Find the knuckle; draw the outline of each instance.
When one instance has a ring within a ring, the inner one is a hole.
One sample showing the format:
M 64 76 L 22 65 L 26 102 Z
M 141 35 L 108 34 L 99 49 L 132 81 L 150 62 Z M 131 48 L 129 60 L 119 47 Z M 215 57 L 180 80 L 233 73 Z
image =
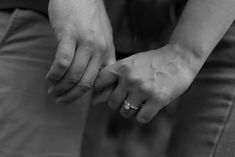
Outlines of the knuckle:
M 163 89 L 156 88 L 152 85 L 147 83 L 141 82 L 143 83 L 139 83 L 139 90 L 147 95 L 151 98 L 152 98 L 157 102 L 158 102 L 159 105 L 164 104 L 165 104 L 168 99 L 169 99 L 169 95 L 167 91 Z
M 70 60 L 71 56 L 72 52 L 73 54 L 74 48 L 69 45 L 62 44 L 64 45 L 60 46 L 60 50 L 63 55 L 64 58 L 69 58 Z
M 67 69 L 69 66 L 69 61 L 68 60 L 64 58 L 60 58 L 56 64 L 56 67 L 57 65 L 58 69 L 63 70 Z
M 78 85 L 79 90 L 83 93 L 84 93 L 91 89 L 92 88 L 92 84 L 88 82 L 89 83 L 82 83 Z
M 145 93 L 152 93 L 152 86 L 142 81 L 140 81 L 139 84 L 139 90 Z
M 98 39 L 97 39 L 90 37 L 91 38 L 86 38 L 84 41 L 84 42 L 86 46 L 90 51 L 94 51 L 99 50 L 100 52 L 104 52 L 108 50 L 108 45 L 109 45 L 107 41 L 103 38 L 102 37 Z
M 104 38 L 99 38 L 101 39 L 97 40 L 96 44 L 99 50 L 102 51 L 106 51 L 107 49 L 107 45 L 108 45 Z
M 132 74 L 128 74 L 127 76 L 127 80 L 131 83 L 135 83 L 139 82 L 138 77 Z
M 159 104 L 160 105 L 162 106 L 167 103 L 168 98 L 168 94 L 165 92 L 161 91 L 159 92 L 155 92 L 154 97 L 155 95 L 155 98 Z
M 138 91 L 142 91 L 142 87 L 143 81 L 138 78 L 138 77 L 131 75 L 132 76 L 127 76 L 126 80 L 126 84 L 130 87 L 128 88 L 132 88 L 135 87 L 133 88 L 140 90 Z
M 89 47 L 93 47 L 97 41 L 95 39 L 92 35 L 88 35 L 82 39 L 83 43 L 87 46 Z
M 108 44 L 109 45 L 105 40 L 101 40 L 100 42 L 99 40 L 98 47 L 101 52 L 105 52 L 108 51 L 108 46 L 109 48 Z
M 73 55 L 70 54 L 72 53 L 64 53 L 64 52 L 60 54 L 60 59 L 63 60 L 65 61 L 63 62 L 68 62 L 72 59 Z

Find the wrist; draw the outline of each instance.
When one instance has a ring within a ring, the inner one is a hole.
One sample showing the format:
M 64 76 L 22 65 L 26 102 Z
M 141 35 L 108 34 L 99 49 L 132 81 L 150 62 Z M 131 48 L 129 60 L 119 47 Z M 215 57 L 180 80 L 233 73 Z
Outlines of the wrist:
M 196 76 L 198 72 L 199 72 L 205 61 L 207 57 L 207 56 L 203 55 L 206 54 L 201 51 L 195 49 L 191 47 L 186 45 L 179 42 L 176 42 L 172 40 L 165 46 L 169 48 L 169 52 L 174 53 L 175 53 L 180 60 L 185 64 L 193 74 L 194 75 Z

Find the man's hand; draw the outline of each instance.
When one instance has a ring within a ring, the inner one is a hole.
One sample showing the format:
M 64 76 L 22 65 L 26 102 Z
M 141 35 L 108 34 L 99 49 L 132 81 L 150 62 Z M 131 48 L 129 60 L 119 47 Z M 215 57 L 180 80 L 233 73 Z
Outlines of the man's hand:
M 115 62 L 115 53 L 113 44 L 112 31 L 102 0 L 50 0 L 49 9 L 49 16 L 51 24 L 55 31 L 58 42 L 58 47 L 55 58 L 50 70 L 47 75 L 46 78 L 54 84 L 49 88 L 49 92 L 57 96 L 56 102 L 62 104 L 66 104 L 71 102 L 81 96 L 92 87 L 100 68 Z
M 160 49 L 137 54 L 129 57 L 123 60 L 121 60 L 112 65 L 105 68 L 100 72 L 95 85 L 96 90 L 100 91 L 101 96 L 95 100 L 103 100 L 103 103 L 107 102 L 110 107 L 114 109 L 120 109 L 121 114 L 125 117 L 129 117 L 137 114 L 137 120 L 142 123 L 147 123 L 157 114 L 159 110 L 173 101 L 181 95 L 190 85 L 196 74 L 189 62 L 187 62 L 182 54 L 186 54 L 188 52 L 179 52 L 182 50 L 174 46 L 168 45 Z M 117 85 L 114 89 L 110 90 L 113 85 Z M 106 94 L 110 92 L 112 90 L 111 94 Z

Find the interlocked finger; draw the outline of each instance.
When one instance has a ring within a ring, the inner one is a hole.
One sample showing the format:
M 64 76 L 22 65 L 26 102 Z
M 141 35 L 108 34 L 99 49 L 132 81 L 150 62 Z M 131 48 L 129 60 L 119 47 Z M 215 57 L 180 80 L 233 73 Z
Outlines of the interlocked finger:
M 140 109 L 145 99 L 140 93 L 136 92 L 130 92 L 127 97 L 123 103 L 122 108 L 121 106 L 120 112 L 122 116 L 127 118 L 137 114 L 137 113 Z
M 125 89 L 121 83 L 118 83 L 117 87 L 115 88 L 110 97 L 108 101 L 108 106 L 109 104 L 110 108 L 115 109 L 121 108 L 120 107 L 125 99 L 127 95 L 126 89 Z

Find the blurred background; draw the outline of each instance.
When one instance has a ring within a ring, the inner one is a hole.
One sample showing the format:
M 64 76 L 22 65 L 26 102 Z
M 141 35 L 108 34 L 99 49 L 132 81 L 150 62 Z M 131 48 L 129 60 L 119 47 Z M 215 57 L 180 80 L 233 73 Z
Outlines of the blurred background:
M 120 116 L 118 111 L 112 111 L 108 109 L 107 105 L 101 104 L 95 106 L 91 106 L 85 133 L 83 147 L 83 157 L 92 157 L 90 156 L 100 157 L 164 157 L 167 149 L 167 145 L 176 120 L 177 110 L 180 106 L 180 100 L 177 100 L 165 108 L 154 118 L 150 124 L 144 125 L 138 124 L 133 117 L 133 119 L 125 119 Z M 162 47 L 168 42 L 171 33 L 175 26 L 185 4 L 187 0 L 106 0 L 105 2 L 107 11 L 113 28 L 114 40 L 118 60 L 132 54 Z

